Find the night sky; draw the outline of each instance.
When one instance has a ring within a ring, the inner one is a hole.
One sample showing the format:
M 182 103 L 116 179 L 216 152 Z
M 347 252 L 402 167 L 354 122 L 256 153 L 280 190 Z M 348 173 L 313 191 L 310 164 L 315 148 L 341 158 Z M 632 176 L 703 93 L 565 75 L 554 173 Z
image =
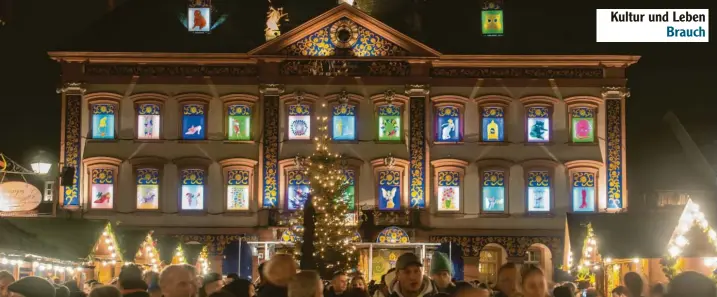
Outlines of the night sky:
M 682 153 L 679 146 L 662 120 L 666 112 L 673 110 L 700 144 L 717 144 L 717 76 L 714 65 L 717 48 L 713 43 L 687 43 L 595 44 L 595 8 L 707 8 L 708 1 L 685 0 L 679 1 L 528 1 L 506 0 L 506 36 L 502 37 L 507 44 L 515 44 L 516 52 L 534 53 L 530 48 L 531 44 L 558 49 L 564 53 L 583 53 L 587 49 L 599 49 L 601 54 L 626 54 L 641 55 L 642 59 L 628 71 L 631 94 L 627 104 L 628 165 L 630 193 L 634 195 L 645 189 L 651 189 L 657 180 L 670 182 L 672 176 L 690 174 L 673 168 L 664 161 Z M 48 1 L 44 0 L 13 0 L 12 20 L 0 30 L 0 128 L 2 132 L 0 140 L 0 152 L 24 164 L 40 149 L 59 155 L 60 139 L 60 97 L 55 93 L 60 81 L 59 67 L 47 57 L 47 52 L 85 29 L 106 13 L 106 1 L 100 0 Z M 473 46 L 480 46 L 481 39 L 476 36 L 467 36 L 463 27 L 479 26 L 480 12 L 473 8 L 479 0 L 425 0 L 424 23 L 441 34 L 426 34 L 445 38 L 460 39 Z M 334 4 L 336 0 L 284 0 L 285 9 L 305 6 L 312 14 Z M 249 9 L 257 10 L 257 20 L 263 22 L 265 2 L 258 0 L 238 0 Z M 442 40 L 428 40 L 435 44 Z M 125 1 L 115 0 L 120 5 Z

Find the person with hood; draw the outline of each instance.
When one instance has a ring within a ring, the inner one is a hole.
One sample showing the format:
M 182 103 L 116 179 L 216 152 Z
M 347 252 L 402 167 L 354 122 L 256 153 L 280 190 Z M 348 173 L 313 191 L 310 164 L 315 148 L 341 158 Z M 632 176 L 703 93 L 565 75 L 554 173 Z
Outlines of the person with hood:
M 138 265 L 134 264 L 131 264 L 122 266 L 118 279 L 118 285 L 123 297 L 149 297 L 149 293 L 147 293 L 148 286 L 143 279 L 142 271 Z
M 424 276 L 422 272 L 422 263 L 419 257 L 412 253 L 405 253 L 398 258 L 396 262 L 396 277 L 392 284 L 388 286 L 390 294 L 389 297 L 432 297 L 438 293 L 438 290 L 428 276 Z
M 55 297 L 55 288 L 53 284 L 46 280 L 42 278 L 34 276 L 27 276 L 9 285 L 7 289 L 9 293 L 18 294 L 25 297 Z
M 258 297 L 287 297 L 288 293 L 287 287 L 294 276 L 296 275 L 297 267 L 296 263 L 292 255 L 286 254 L 278 254 L 273 256 L 270 260 L 265 263 L 264 270 L 264 275 L 266 279 L 261 291 L 258 292 Z
M 431 260 L 430 274 L 431 278 L 440 292 L 451 294 L 455 291 L 456 285 L 452 282 L 453 270 L 453 266 L 449 258 L 446 254 L 437 251 L 435 251 Z

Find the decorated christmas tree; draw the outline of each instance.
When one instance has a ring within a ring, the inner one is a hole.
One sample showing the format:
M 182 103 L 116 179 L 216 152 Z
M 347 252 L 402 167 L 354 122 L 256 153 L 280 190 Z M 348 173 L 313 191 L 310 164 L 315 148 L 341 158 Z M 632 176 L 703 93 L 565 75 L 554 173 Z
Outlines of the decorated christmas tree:
M 297 157 L 296 162 L 310 178 L 310 200 L 314 208 L 304 208 L 294 213 L 292 224 L 303 226 L 306 222 L 308 228 L 292 228 L 296 230 L 301 230 L 302 235 L 297 233 L 295 254 L 299 260 L 303 258 L 302 269 L 315 264 L 322 277 L 330 278 L 335 271 L 345 271 L 355 267 L 357 260 L 356 248 L 352 242 L 352 238 L 356 230 L 355 225 L 347 219 L 349 213 L 349 206 L 346 202 L 348 197 L 345 193 L 349 186 L 346 179 L 345 166 L 341 155 L 330 152 L 327 144 L 329 139 L 326 115 L 316 118 L 319 125 L 319 135 L 314 139 L 316 146 L 314 153 L 309 157 Z M 313 256 L 302 257 L 303 252 L 313 251 Z M 309 214 L 305 214 L 303 210 L 308 210 Z

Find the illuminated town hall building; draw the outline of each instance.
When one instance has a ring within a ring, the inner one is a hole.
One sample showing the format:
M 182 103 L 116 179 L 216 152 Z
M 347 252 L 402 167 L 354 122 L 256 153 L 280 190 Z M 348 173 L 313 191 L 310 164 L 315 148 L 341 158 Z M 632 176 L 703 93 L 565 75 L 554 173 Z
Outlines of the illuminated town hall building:
M 452 243 L 452 257 L 462 257 L 464 279 L 494 280 L 497 267 L 506 262 L 541 264 L 548 272 L 565 262 L 565 212 L 611 212 L 627 207 L 625 131 L 626 68 L 637 61 L 639 57 L 599 55 L 458 55 L 439 51 L 386 25 L 354 5 L 342 4 L 291 28 L 283 23 L 284 10 L 271 7 L 264 32 L 236 33 L 242 23 L 209 4 L 190 8 L 183 19 L 165 11 L 175 20 L 158 26 L 169 33 L 146 36 L 134 45 L 121 46 L 129 35 L 102 33 L 118 41 L 100 50 L 82 47 L 49 53 L 62 67 L 62 166 L 76 168 L 73 185 L 61 188 L 61 207 L 84 213 L 84 218 L 109 218 L 127 226 L 148 227 L 161 234 L 175 234 L 213 243 L 244 234 L 263 249 L 287 237 L 286 217 L 300 205 L 301 193 L 308 190 L 309 180 L 296 168 L 295 157 L 311 154 L 320 119 L 327 116 L 332 150 L 346 155 L 357 215 L 349 219 L 362 221 L 359 230 L 362 242 L 378 244 L 361 266 L 376 279 L 395 261 L 396 253 L 416 248 L 411 243 Z M 181 29 L 182 46 L 153 48 Z M 127 16 L 123 6 L 106 17 L 114 21 Z M 248 35 L 260 38 L 255 46 L 239 45 Z M 500 35 L 502 27 L 485 27 L 484 33 Z M 130 4 L 124 6 L 141 5 L 160 11 L 166 4 Z

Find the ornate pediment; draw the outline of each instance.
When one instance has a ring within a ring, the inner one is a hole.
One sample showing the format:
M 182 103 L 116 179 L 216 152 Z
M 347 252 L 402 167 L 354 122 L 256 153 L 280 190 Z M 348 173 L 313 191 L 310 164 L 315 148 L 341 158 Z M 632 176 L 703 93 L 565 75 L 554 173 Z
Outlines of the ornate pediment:
M 440 53 L 386 25 L 363 12 L 347 4 L 341 4 L 335 8 L 268 42 L 250 52 L 251 55 L 274 55 L 298 57 L 327 57 L 350 58 L 393 57 L 438 57 Z

